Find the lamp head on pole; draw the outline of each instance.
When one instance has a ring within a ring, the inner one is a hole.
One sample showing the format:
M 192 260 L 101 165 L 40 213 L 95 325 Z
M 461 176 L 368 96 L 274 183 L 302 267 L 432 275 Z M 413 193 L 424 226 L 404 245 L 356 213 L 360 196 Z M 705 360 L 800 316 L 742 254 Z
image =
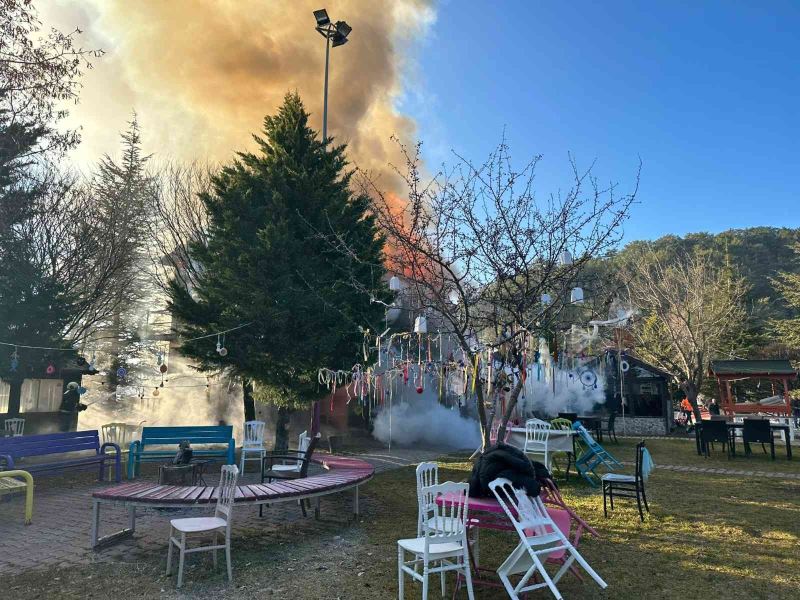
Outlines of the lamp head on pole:
M 327 13 L 326 9 L 321 9 L 313 11 L 313 13 L 318 27 L 324 27 L 330 23 L 330 19 Z

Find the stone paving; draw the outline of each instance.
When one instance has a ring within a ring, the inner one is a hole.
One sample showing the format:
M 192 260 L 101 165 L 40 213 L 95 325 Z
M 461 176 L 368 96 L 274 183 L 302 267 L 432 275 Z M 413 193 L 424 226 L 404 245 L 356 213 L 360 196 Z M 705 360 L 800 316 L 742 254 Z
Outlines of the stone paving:
M 63 477 L 37 477 L 34 499 L 34 516 L 32 526 L 23 525 L 24 494 L 0 497 L 0 573 L 9 574 L 48 567 L 82 565 L 97 562 L 134 562 L 154 552 L 166 552 L 169 529 L 168 521 L 173 518 L 206 514 L 202 510 L 170 509 L 147 509 L 138 511 L 135 535 L 95 552 L 88 547 L 92 509 L 91 492 L 113 484 L 96 482 L 90 472 Z M 297 503 L 285 502 L 265 508 L 263 518 L 259 518 L 257 507 L 237 507 L 234 516 L 234 533 L 254 529 L 261 530 L 268 534 L 288 522 L 304 519 Z M 354 454 L 375 465 L 377 473 L 436 458 L 446 452 L 440 449 L 415 449 L 373 450 Z M 322 517 L 340 518 L 351 513 L 352 494 L 346 492 L 321 498 Z M 101 513 L 101 534 L 120 530 L 126 526 L 125 509 L 105 505 Z M 240 480 L 244 483 L 258 483 L 257 463 L 249 463 L 247 472 Z M 361 511 L 367 514 L 372 508 L 369 499 L 362 494 Z M 151 470 L 143 474 L 144 479 L 157 478 L 151 464 Z M 206 476 L 209 485 L 215 484 L 214 478 Z

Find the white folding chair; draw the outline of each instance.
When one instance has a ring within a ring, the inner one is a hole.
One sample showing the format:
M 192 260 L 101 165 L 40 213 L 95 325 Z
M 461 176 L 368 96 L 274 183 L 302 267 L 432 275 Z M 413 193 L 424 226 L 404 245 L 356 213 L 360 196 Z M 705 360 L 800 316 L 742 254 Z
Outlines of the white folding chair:
M 278 472 L 300 472 L 303 464 L 302 460 L 288 460 L 283 464 L 273 464 L 270 469 L 270 470 Z M 307 431 L 303 431 L 298 437 L 298 453 L 300 454 L 305 453 L 308 449 L 310 444 L 311 438 L 307 435 Z
M 170 521 L 170 534 L 166 573 L 170 576 L 172 568 L 172 550 L 174 545 L 180 550 L 177 587 L 182 587 L 185 554 L 207 551 L 213 551 L 213 565 L 217 568 L 217 550 L 225 550 L 228 580 L 232 581 L 231 547 L 230 543 L 232 512 L 238 474 L 238 469 L 236 465 L 226 465 L 222 467 L 215 513 L 213 517 L 201 517 L 174 519 Z M 187 543 L 187 534 L 210 534 L 213 533 L 213 545 L 188 548 Z M 218 536 L 224 530 L 225 541 L 223 545 L 218 543 Z M 180 538 L 176 537 L 173 532 L 180 533 Z
M 447 482 L 442 484 L 425 487 L 421 491 L 426 509 L 421 528 L 423 533 L 416 538 L 398 540 L 398 557 L 399 599 L 404 599 L 404 579 L 405 573 L 423 584 L 422 599 L 427 600 L 430 575 L 440 574 L 441 590 L 443 598 L 446 591 L 445 575 L 449 571 L 461 572 L 466 581 L 469 600 L 474 600 L 468 552 L 467 530 L 468 500 L 468 484 Z M 411 560 L 406 561 L 406 552 L 414 555 Z M 430 520 L 437 526 L 428 526 Z M 441 497 L 440 502 L 436 502 L 437 497 Z M 418 572 L 421 565 L 422 573 Z
M 523 450 L 526 454 L 543 455 L 542 462 L 549 471 L 550 467 L 548 449 L 548 441 L 552 427 L 550 423 L 536 419 L 529 419 L 525 424 L 526 433 L 525 442 Z
M 18 436 L 22 436 L 24 432 L 25 419 L 21 418 L 10 418 L 4 420 L 4 428 L 12 432 L 14 437 Z
M 519 600 L 519 595 L 539 588 L 548 587 L 557 600 L 563 598 L 555 585 L 576 560 L 603 590 L 607 587 L 605 581 L 594 571 L 551 518 L 540 497 L 530 499 L 524 491 L 514 489 L 510 481 L 500 477 L 489 484 L 491 490 L 519 535 L 520 543 L 498 569 L 497 572 L 511 599 Z M 549 554 L 564 551 L 564 561 L 554 576 L 550 576 L 543 565 Z M 544 582 L 526 585 L 537 573 Z M 515 586 L 510 579 L 512 575 L 521 575 L 519 582 Z
M 245 462 L 248 460 L 252 461 L 255 460 L 261 461 L 265 455 L 264 440 L 265 428 L 266 424 L 262 421 L 246 421 L 244 424 L 244 440 L 241 452 L 241 460 L 240 473 L 244 475 L 245 469 Z M 255 458 L 247 458 L 247 454 L 255 455 Z

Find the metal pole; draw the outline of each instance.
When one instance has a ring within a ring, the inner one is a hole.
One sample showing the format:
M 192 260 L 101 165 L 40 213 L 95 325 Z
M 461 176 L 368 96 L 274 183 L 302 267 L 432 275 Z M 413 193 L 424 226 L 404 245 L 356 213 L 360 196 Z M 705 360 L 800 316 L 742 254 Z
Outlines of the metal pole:
M 329 65 L 330 43 L 330 37 L 326 35 L 326 57 L 325 68 L 324 91 L 323 123 L 323 130 L 322 134 L 323 138 L 323 144 L 326 144 L 327 140 L 327 122 L 328 100 L 328 79 Z

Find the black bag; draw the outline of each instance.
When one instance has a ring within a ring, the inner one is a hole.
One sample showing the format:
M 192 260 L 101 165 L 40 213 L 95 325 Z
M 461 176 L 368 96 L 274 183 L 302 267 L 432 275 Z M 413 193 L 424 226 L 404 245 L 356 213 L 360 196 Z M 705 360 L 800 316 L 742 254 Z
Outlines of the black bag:
M 493 495 L 489 487 L 489 483 L 498 478 L 507 478 L 515 488 L 524 489 L 529 496 L 535 497 L 539 495 L 541 488 L 540 480 L 550 479 L 550 474 L 545 465 L 531 460 L 518 448 L 501 442 L 488 448 L 475 462 L 469 481 L 469 496 L 474 497 L 489 497 Z

